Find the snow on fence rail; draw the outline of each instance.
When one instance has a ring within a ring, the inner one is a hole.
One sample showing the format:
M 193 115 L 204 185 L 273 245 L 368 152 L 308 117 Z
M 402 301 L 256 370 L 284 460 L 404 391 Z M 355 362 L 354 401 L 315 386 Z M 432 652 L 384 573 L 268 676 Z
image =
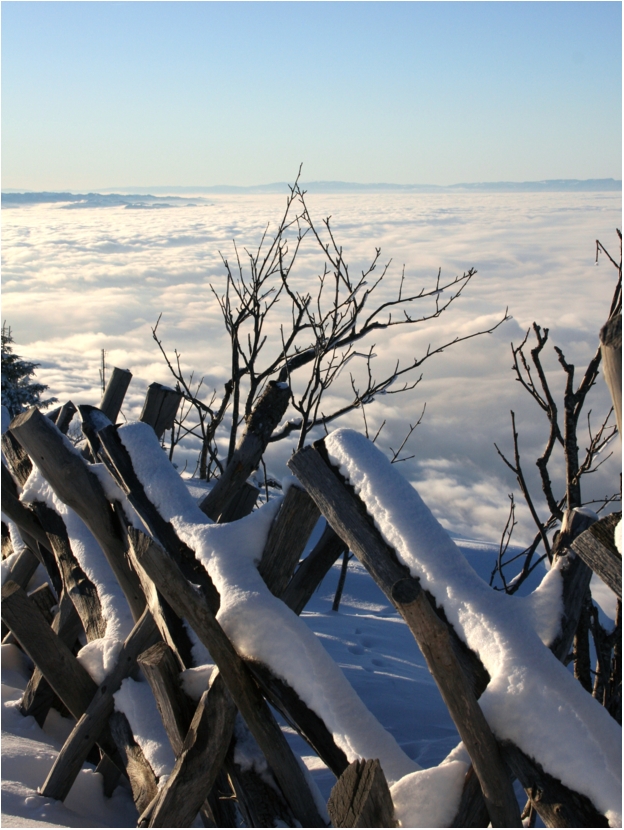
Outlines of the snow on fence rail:
M 257 464 L 289 398 L 285 384 L 269 384 L 249 421 L 231 462 L 211 493 L 197 506 L 157 440 L 176 415 L 178 393 L 153 383 L 139 423 L 114 426 L 131 374 L 115 369 L 99 408 L 79 406 L 85 442 L 77 449 L 64 436 L 75 408 L 71 403 L 45 417 L 35 408 L 15 418 L 3 438 L 3 513 L 26 545 L 7 562 L 2 598 L 3 636 L 15 639 L 36 665 L 20 707 L 42 724 L 50 707 L 67 708 L 77 722 L 39 791 L 47 797 L 65 800 L 85 760 L 95 761 L 110 795 L 121 775 L 129 779 L 141 826 L 203 826 L 309 826 L 411 826 L 522 826 L 512 782 L 517 777 L 546 826 L 619 826 L 621 822 L 621 728 L 559 662 L 568 654 L 591 574 L 592 555 L 620 595 L 611 516 L 586 531 L 587 517 L 570 516 L 576 552 L 565 547 L 537 590 L 525 598 L 496 593 L 480 580 L 416 493 L 369 441 L 343 429 L 296 453 L 288 464 L 301 483 L 252 513 L 258 491 L 245 480 Z M 463 742 L 436 768 L 420 770 L 366 708 L 318 640 L 298 616 L 329 568 L 347 548 L 354 552 L 403 617 L 425 657 Z M 326 807 L 286 741 L 268 703 L 295 728 L 338 779 Z M 56 593 L 24 590 L 41 561 Z M 298 562 L 320 514 L 328 527 L 308 558 Z M 189 696 L 179 676 L 190 671 L 204 684 L 199 702 Z

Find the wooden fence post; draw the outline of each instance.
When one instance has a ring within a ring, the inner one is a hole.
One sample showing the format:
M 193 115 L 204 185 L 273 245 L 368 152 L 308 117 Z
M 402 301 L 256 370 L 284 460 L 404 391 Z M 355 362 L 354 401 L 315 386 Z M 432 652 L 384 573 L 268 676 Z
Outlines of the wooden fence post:
M 159 441 L 165 431 L 172 428 L 178 408 L 183 396 L 182 392 L 170 388 L 158 383 L 152 383 L 148 388 L 142 412 L 139 420 L 152 426 Z
M 407 568 L 399 563 L 394 552 L 383 539 L 368 516 L 363 504 L 339 479 L 316 448 L 308 447 L 301 450 L 289 460 L 288 465 L 302 482 L 327 520 L 348 544 L 404 618 L 417 641 L 470 756 L 480 781 L 493 827 L 521 827 L 520 814 L 509 774 L 501 758 L 497 743 L 472 691 L 456 656 L 448 628 L 435 613 L 416 579 L 410 576 Z
M 290 390 L 287 384 L 270 381 L 263 393 L 257 401 L 253 410 L 247 421 L 246 430 L 223 474 L 219 478 L 210 492 L 198 506 L 212 521 L 217 521 L 230 499 L 257 467 L 273 431 L 280 421 L 288 405 L 290 398 Z
M 125 370 L 114 367 L 108 381 L 98 408 L 102 411 L 111 422 L 115 422 L 120 411 L 126 393 L 129 385 L 132 378 L 132 374 L 129 370 Z
M 394 814 L 394 807 L 388 785 L 379 761 L 374 760 L 357 760 L 350 764 L 340 777 L 332 789 L 327 806 L 334 828 L 393 828 L 397 826 Z

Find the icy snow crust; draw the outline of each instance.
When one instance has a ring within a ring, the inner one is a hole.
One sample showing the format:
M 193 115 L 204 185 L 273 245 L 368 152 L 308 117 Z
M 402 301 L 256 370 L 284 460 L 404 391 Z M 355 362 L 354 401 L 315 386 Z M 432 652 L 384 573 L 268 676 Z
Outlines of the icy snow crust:
M 382 453 L 355 431 L 339 429 L 324 440 L 330 458 L 361 498 L 386 541 L 396 550 L 399 558 L 434 597 L 461 638 L 478 654 L 492 678 L 479 703 L 497 737 L 510 739 L 571 788 L 585 794 L 608 818 L 611 826 L 621 826 L 621 729 L 543 644 L 559 629 L 548 607 L 560 614 L 560 577 L 552 570 L 537 590 L 526 599 L 493 591 L 474 571 L 408 481 L 395 471 Z
M 302 700 L 321 717 L 348 758 L 379 758 L 388 779 L 393 782 L 419 769 L 364 705 L 342 673 L 304 622 L 268 591 L 256 568 L 270 527 L 280 502 L 276 500 L 240 521 L 221 525 L 209 524 L 160 447 L 152 429 L 144 424 L 134 423 L 119 428 L 119 436 L 132 458 L 134 469 L 148 496 L 166 520 L 171 521 L 180 537 L 194 550 L 213 580 L 221 596 L 218 619 L 240 654 L 263 662 L 297 691 Z

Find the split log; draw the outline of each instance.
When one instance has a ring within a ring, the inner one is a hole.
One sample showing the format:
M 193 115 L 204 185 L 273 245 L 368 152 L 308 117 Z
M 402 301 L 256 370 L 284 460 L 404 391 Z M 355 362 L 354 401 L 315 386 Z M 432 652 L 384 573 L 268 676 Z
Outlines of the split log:
M 327 805 L 334 828 L 393 828 L 398 826 L 394 816 L 394 807 L 388 785 L 378 759 L 373 760 L 357 760 L 350 764 L 333 787 Z
M 609 826 L 606 817 L 599 812 L 588 798 L 567 788 L 557 779 L 545 772 L 541 766 L 532 759 L 528 759 L 515 745 L 508 741 L 501 741 L 501 748 L 504 759 L 527 793 L 531 803 L 542 819 L 547 827 L 579 827 L 596 828 Z
M 48 624 L 51 625 L 53 621 L 54 615 L 53 609 L 57 606 L 57 600 L 52 590 L 46 581 L 36 589 L 28 594 L 29 597 L 35 604 Z M 2 640 L 3 645 L 16 642 L 14 636 L 9 632 Z
M 20 706 L 20 712 L 24 717 L 33 716 L 39 725 L 43 726 L 50 708 L 54 707 L 63 712 L 65 707 L 43 675 L 39 667 L 35 666 L 33 673 L 26 687 Z M 81 622 L 69 597 L 63 592 L 58 604 L 58 609 L 52 621 L 51 627 L 55 634 L 71 649 L 75 644 L 79 636 L 83 630 Z
M 180 756 L 184 747 L 186 748 L 185 769 L 178 765 L 168 780 L 172 783 L 177 776 L 185 778 L 188 787 L 189 772 L 204 774 L 200 765 L 196 770 L 193 760 L 211 728 L 209 719 L 213 714 L 206 709 L 204 700 L 193 713 L 193 703 L 180 686 L 178 661 L 170 647 L 162 640 L 139 656 L 139 664 L 152 689 L 163 723 L 176 758 Z M 236 826 L 233 810 L 225 810 L 218 793 L 227 789 L 227 780 L 222 772 L 218 772 L 207 805 L 203 800 L 208 789 L 203 782 L 195 788 L 197 809 L 193 815 L 200 811 L 205 826 L 211 826 L 232 827 Z M 153 812 L 159 801 L 158 795 L 142 815 L 140 823 L 149 827 Z M 221 703 L 225 715 L 230 703 L 223 698 Z M 226 750 L 229 742 L 229 736 L 221 735 Z M 195 727 L 189 736 L 191 721 L 195 721 Z M 222 750 L 219 745 L 216 749 L 219 754 Z M 218 713 L 218 719 L 224 717 Z
M 45 532 L 40 523 L 29 509 L 19 499 L 14 481 L 6 467 L 2 464 L 2 510 L 9 519 L 17 526 L 20 531 L 24 531 L 39 543 L 49 549 L 49 543 Z
M 236 802 L 246 826 L 270 828 L 277 827 L 297 827 L 298 823 L 292 811 L 283 796 L 269 768 L 259 772 L 255 767 L 246 765 L 244 769 L 236 760 L 236 745 L 240 737 L 240 730 L 246 726 L 239 715 L 235 728 L 235 737 L 230 745 L 224 766 L 235 794 Z
M 15 558 L 11 565 L 8 578 L 25 589 L 34 575 L 40 563 L 38 559 L 29 548 L 24 548 Z
M 621 436 L 622 422 L 622 318 L 621 313 L 608 321 L 603 327 L 600 333 L 601 352 L 604 374 L 612 399 L 616 415 L 618 430 Z
M 301 613 L 329 570 L 341 555 L 348 551 L 348 547 L 340 538 L 328 523 L 321 537 L 313 549 L 300 565 L 280 598 L 297 614 Z
M 215 661 L 235 703 L 268 760 L 285 797 L 299 822 L 304 826 L 319 827 L 323 823 L 299 765 L 244 662 L 237 653 L 199 593 L 189 584 L 172 558 L 155 541 L 145 546 L 131 544 L 131 553 L 136 569 L 143 568 L 175 611 L 186 618 Z M 131 529 L 130 537 L 138 542 L 142 534 Z
M 161 640 L 138 656 L 138 663 L 152 690 L 166 732 L 176 757 L 180 755 L 186 734 L 193 716 L 192 703 L 180 686 L 180 667 L 172 650 L 168 644 Z
M 68 429 L 75 413 L 77 411 L 75 406 L 72 401 L 68 401 L 60 407 L 48 413 L 47 412 L 47 417 L 54 422 L 57 427 L 63 434 L 67 434 Z
M 246 429 L 225 470 L 209 493 L 198 506 L 213 522 L 217 520 L 232 497 L 257 467 L 269 441 L 271 434 L 282 418 L 290 399 L 290 389 L 287 384 L 269 381 L 265 390 L 259 398 L 247 420 Z
M 27 480 L 32 470 L 32 462 L 27 453 L 18 441 L 12 434 L 9 429 L 2 437 L 1 442 L 3 453 L 11 473 L 20 486 L 23 487 Z
M 114 367 L 108 381 L 99 405 L 99 408 L 111 422 L 115 422 L 119 413 L 129 385 L 132 378 L 132 374 L 129 370 L 125 370 Z
M 479 779 L 493 826 L 512 827 L 521 825 L 520 814 L 509 774 L 502 761 L 497 743 L 470 687 L 455 652 L 448 626 L 441 622 L 421 588 L 418 580 L 410 576 L 408 568 L 400 564 L 393 549 L 385 542 L 369 517 L 363 504 L 339 477 L 338 473 L 324 459 L 316 446 L 302 449 L 288 461 L 288 465 L 302 482 L 327 520 L 362 562 L 405 620 L 418 643 L 469 754 Z
M 621 513 L 613 513 L 603 518 L 577 537 L 572 543 L 572 549 L 605 583 L 622 600 L 622 557 L 615 545 L 614 538 L 615 527 L 621 519 Z
M 91 531 L 100 545 L 128 601 L 133 617 L 137 621 L 142 614 L 145 604 L 138 578 L 127 564 L 125 544 L 119 533 L 113 511 L 104 493 L 99 479 L 51 422 L 36 409 L 32 409 L 12 420 L 11 431 L 34 460 L 41 472 L 59 498 L 76 512 Z
M 286 493 L 283 502 L 270 530 L 258 569 L 274 596 L 281 596 L 289 583 L 303 551 L 320 515 L 319 511 L 315 503 L 305 491 L 295 486 L 291 486 Z
M 155 537 L 179 565 L 187 578 L 195 584 L 199 584 L 215 614 L 219 606 L 219 595 L 206 571 L 196 558 L 194 553 L 177 535 L 171 523 L 164 520 L 157 509 L 146 495 L 144 488 L 134 470 L 130 456 L 113 425 L 97 429 L 97 435 L 101 445 L 97 454 L 119 485 L 127 495 L 130 502 L 146 526 L 151 535 Z
M 149 805 L 158 792 L 158 785 L 156 777 L 140 746 L 135 740 L 126 717 L 121 712 L 114 712 L 109 719 L 110 731 L 113 739 L 119 750 L 131 787 L 135 804 L 140 814 Z
M 181 752 L 177 759 L 173 770 L 152 808 L 148 827 L 185 827 L 190 826 L 206 796 L 214 783 L 225 758 L 234 723 L 236 708 L 220 673 L 216 673 L 209 687 L 203 694 L 192 721 Z M 146 826 L 139 820 L 139 826 Z
M 246 481 L 241 487 L 232 497 L 228 502 L 218 519 L 218 523 L 226 523 L 234 521 L 243 517 L 252 512 L 260 492 L 258 488 Z
M 321 718 L 303 702 L 294 689 L 278 677 L 265 665 L 255 661 L 247 660 L 246 663 L 256 679 L 263 693 L 271 704 L 313 749 L 320 758 L 337 777 L 341 775 L 349 764 L 346 754 L 335 742 L 333 736 Z
M 2 520 L 0 524 L 1 530 L 1 557 L 3 561 L 14 552 L 13 546 L 10 535 L 8 525 Z
M 18 585 L 10 581 L 2 587 L 2 603 L 1 608 L 2 618 L 9 627 L 24 650 L 40 670 L 47 681 L 75 718 L 79 719 L 88 707 L 98 687 L 85 669 L 73 655 L 67 646 L 46 623 L 42 615 L 27 595 Z M 108 732 L 104 730 L 98 738 L 98 743 L 113 760 L 119 756 Z
M 142 412 L 139 420 L 152 426 L 159 441 L 165 431 L 173 427 L 178 408 L 183 396 L 181 392 L 153 382 L 148 388 Z
M 114 668 L 100 685 L 84 713 L 70 734 L 55 761 L 40 791 L 43 796 L 57 800 L 65 800 L 89 753 L 114 710 L 114 694 L 120 687 L 122 682 L 134 670 L 138 655 L 161 637 L 147 608 L 143 615 L 125 641 Z
M 69 595 L 80 618 L 88 641 L 104 637 L 106 632 L 106 621 L 103 616 L 101 604 L 96 587 L 81 568 L 72 550 L 63 519 L 57 512 L 41 502 L 36 502 L 34 507 L 37 517 L 45 531 L 48 544 L 54 551 L 61 575 L 65 592 Z

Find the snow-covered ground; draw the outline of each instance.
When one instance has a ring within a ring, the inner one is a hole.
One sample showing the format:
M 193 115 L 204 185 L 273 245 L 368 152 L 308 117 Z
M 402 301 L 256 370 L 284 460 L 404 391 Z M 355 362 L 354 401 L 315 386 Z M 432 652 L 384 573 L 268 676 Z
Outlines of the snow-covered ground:
M 438 764 L 458 742 L 457 733 L 412 636 L 394 609 L 357 560 L 351 560 L 339 613 L 332 612 L 331 607 L 341 563 L 334 566 L 310 602 L 302 617 L 336 662 L 365 704 L 411 758 L 425 768 Z M 2 826 L 129 827 L 136 823 L 136 812 L 128 791 L 119 786 L 111 800 L 104 799 L 100 777 L 89 764 L 85 766 L 64 805 L 43 798 L 36 793 L 71 727 L 71 723 L 52 711 L 42 731 L 32 717 L 24 718 L 17 711 L 18 702 L 30 672 L 30 666 L 15 646 L 2 646 Z M 290 727 L 284 727 L 294 750 L 303 757 L 323 795 L 326 799 L 336 779 Z M 493 566 L 494 546 L 471 544 L 463 550 L 486 577 Z
M 330 610 L 339 574 L 339 562 L 333 567 L 301 616 L 319 639 L 367 707 L 396 740 L 406 754 L 425 769 L 439 764 L 458 743 L 457 732 L 409 630 L 359 562 L 354 559 L 350 564 L 339 613 Z M 103 796 L 100 776 L 86 764 L 64 805 L 42 798 L 35 791 L 43 782 L 72 724 L 52 710 L 42 731 L 32 717 L 24 718 L 17 711 L 18 702 L 32 668 L 15 646 L 2 646 L 2 827 L 62 826 L 67 827 L 129 827 L 135 824 L 137 815 L 129 791 L 120 785 L 110 800 Z M 332 774 L 290 727 L 283 726 L 291 746 L 304 760 L 323 796 L 327 798 L 335 780 Z M 497 552 L 494 545 L 465 540 L 455 540 L 470 564 L 484 579 L 488 579 Z M 543 572 L 535 577 L 532 585 L 523 586 L 525 593 L 535 586 Z M 33 587 L 41 577 L 39 573 L 33 580 Z

